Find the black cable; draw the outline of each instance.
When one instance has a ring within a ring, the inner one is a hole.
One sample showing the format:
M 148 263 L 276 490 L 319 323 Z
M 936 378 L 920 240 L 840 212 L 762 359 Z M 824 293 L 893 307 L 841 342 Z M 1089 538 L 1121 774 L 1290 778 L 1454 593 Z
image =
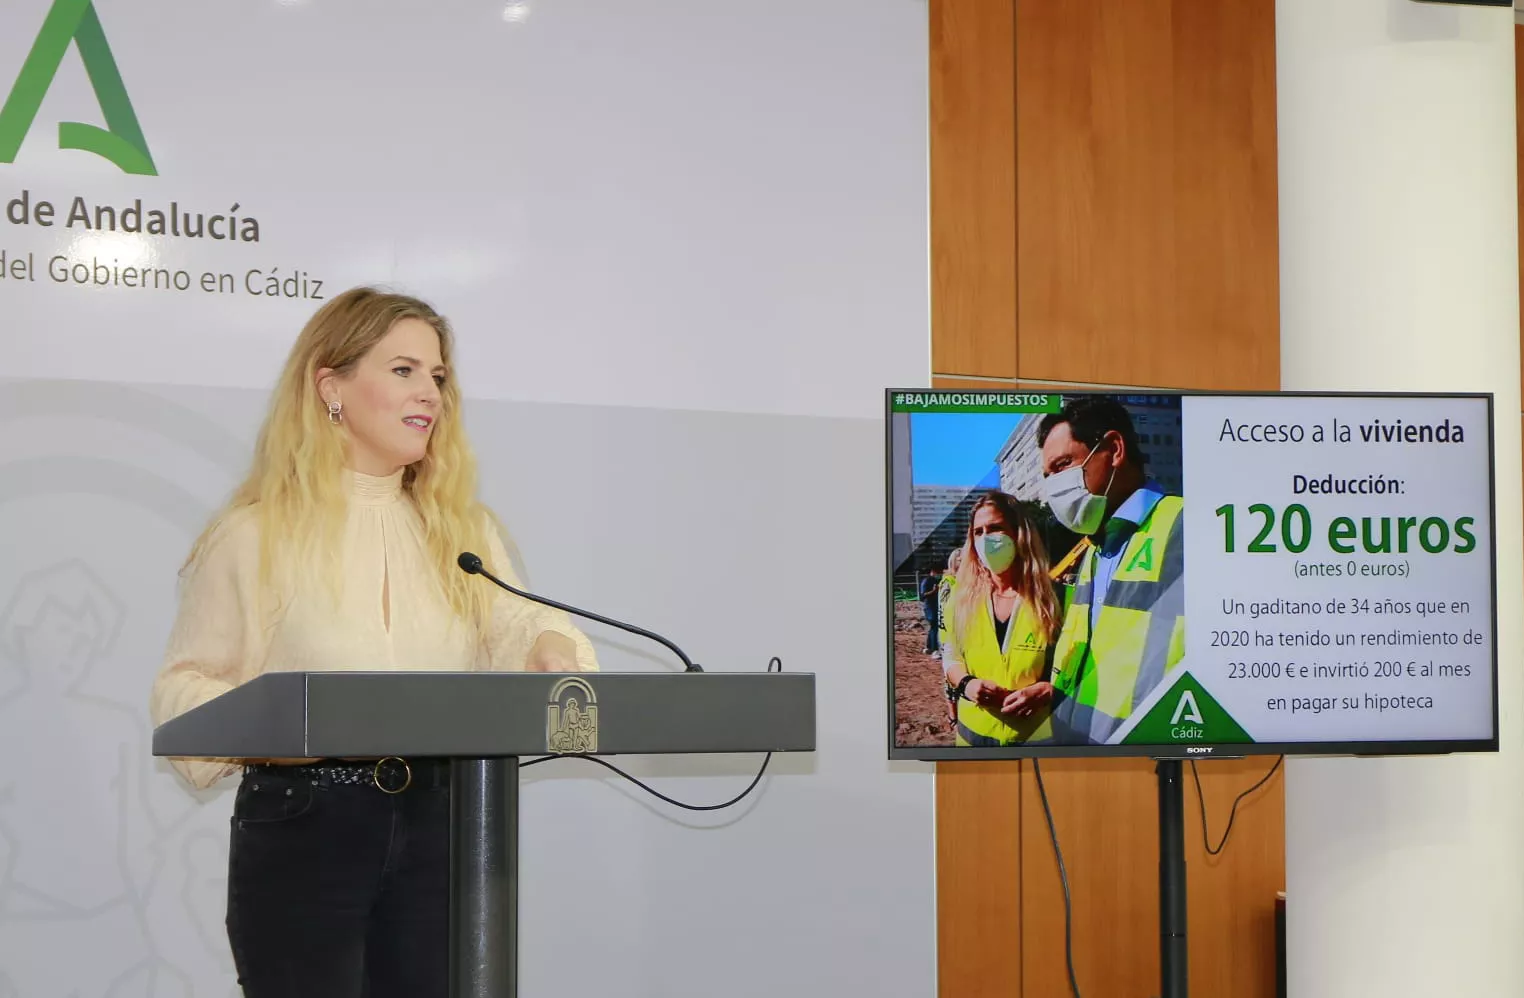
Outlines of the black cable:
M 1073 998 L 1081 998 L 1074 962 L 1072 938 L 1072 902 L 1069 881 L 1043 779 L 1039 759 L 1033 758 L 1032 763 L 1037 786 L 1047 823 L 1060 877 L 1064 901 L 1064 919 L 1065 951 L 1067 967 Z
M 660 792 L 616 766 L 597 756 L 584 754 L 572 754 L 543 756 L 521 763 L 520 769 L 535 765 L 560 759 L 581 759 L 604 767 L 651 795 L 669 804 L 686 810 L 702 812 L 720 810 L 737 804 L 755 789 L 766 772 L 773 753 L 769 751 L 765 755 L 758 772 L 749 785 L 735 797 L 717 804 L 696 805 L 679 801 Z M 781 659 L 775 656 L 768 663 L 767 672 L 782 671 Z
M 1229 818 L 1221 840 L 1215 849 L 1211 846 L 1207 826 L 1207 813 L 1201 781 L 1195 760 L 1191 760 L 1191 768 L 1197 791 L 1201 814 L 1203 842 L 1208 854 L 1214 856 L 1219 855 L 1225 847 L 1232 829 L 1240 803 L 1270 780 L 1282 763 L 1284 756 L 1278 756 L 1275 762 L 1264 776 L 1252 786 L 1238 795 L 1231 806 Z
M 691 811 L 713 811 L 732 806 L 740 801 L 756 787 L 765 772 L 772 753 L 768 752 L 757 774 L 748 787 L 735 797 L 722 803 L 703 805 L 696 805 L 682 802 L 663 794 L 600 757 L 588 755 L 570 754 L 537 758 L 521 764 L 521 768 L 558 759 L 582 759 L 605 767 L 651 795 L 669 804 Z

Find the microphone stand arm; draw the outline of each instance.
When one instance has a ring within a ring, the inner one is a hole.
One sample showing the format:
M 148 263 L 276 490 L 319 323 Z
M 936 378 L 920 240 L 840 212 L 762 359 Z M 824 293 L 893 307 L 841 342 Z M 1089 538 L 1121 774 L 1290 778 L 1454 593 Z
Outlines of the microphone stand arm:
M 643 637 L 656 642 L 671 650 L 684 665 L 686 672 L 703 672 L 702 668 L 691 660 L 675 643 L 651 631 L 585 610 L 567 605 L 517 588 L 496 577 L 485 568 L 473 566 L 476 574 L 482 575 L 503 589 L 524 599 L 552 607 L 577 616 L 582 616 Z

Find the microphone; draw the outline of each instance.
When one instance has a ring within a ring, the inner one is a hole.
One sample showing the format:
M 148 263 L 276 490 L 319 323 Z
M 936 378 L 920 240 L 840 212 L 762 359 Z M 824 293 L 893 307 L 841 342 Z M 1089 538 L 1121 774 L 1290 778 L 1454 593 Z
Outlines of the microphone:
M 472 552 L 462 552 L 457 559 L 458 566 L 468 574 L 482 576 L 503 589 L 519 597 L 630 632 L 661 644 L 675 653 L 685 666 L 684 672 L 700 673 L 704 670 L 695 663 L 673 642 L 651 631 L 530 593 L 510 585 L 487 571 L 480 557 Z

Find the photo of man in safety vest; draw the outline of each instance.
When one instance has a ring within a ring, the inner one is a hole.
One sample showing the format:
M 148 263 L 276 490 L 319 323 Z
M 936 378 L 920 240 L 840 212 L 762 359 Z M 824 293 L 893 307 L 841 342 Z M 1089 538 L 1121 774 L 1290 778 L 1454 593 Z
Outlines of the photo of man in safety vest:
M 1074 583 L 1064 588 L 1064 612 L 1053 665 L 1055 739 L 1078 744 L 1103 744 L 1130 716 L 1134 708 L 1180 661 L 1184 654 L 1183 501 L 1147 475 L 1137 434 L 1127 409 L 1113 397 L 1098 395 L 1071 398 L 1060 411 L 1042 417 L 1035 436 L 1041 452 L 1042 495 L 1060 524 L 1085 538 Z

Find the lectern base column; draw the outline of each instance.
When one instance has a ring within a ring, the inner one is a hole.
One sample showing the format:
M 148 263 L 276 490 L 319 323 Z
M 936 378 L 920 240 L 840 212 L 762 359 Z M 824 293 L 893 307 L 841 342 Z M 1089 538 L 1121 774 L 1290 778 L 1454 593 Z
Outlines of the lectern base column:
M 451 813 L 451 850 L 450 995 L 454 998 L 517 998 L 518 932 L 518 821 L 519 761 L 518 757 L 483 759 L 457 759 L 452 761 Z

